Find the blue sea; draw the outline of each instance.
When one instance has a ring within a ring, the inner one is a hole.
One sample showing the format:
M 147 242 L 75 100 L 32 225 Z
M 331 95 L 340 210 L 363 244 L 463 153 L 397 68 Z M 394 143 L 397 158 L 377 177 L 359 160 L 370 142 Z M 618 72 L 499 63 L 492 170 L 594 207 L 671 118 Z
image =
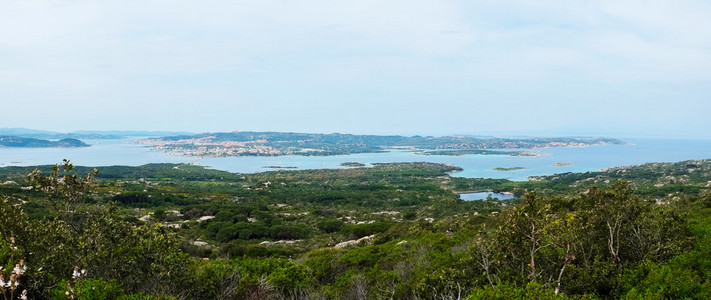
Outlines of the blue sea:
M 500 155 L 431 156 L 416 154 L 410 151 L 398 150 L 382 153 L 371 153 L 335 156 L 234 157 L 202 158 L 174 156 L 134 143 L 132 139 L 110 140 L 85 140 L 92 147 L 82 148 L 0 148 L 0 167 L 9 166 L 29 166 L 60 163 L 63 158 L 71 160 L 75 165 L 92 166 L 128 165 L 135 166 L 151 163 L 195 163 L 211 168 L 240 173 L 250 173 L 276 170 L 268 166 L 279 166 L 289 170 L 294 169 L 344 168 L 339 165 L 344 162 L 358 162 L 366 164 L 393 162 L 412 162 L 421 161 L 450 164 L 464 168 L 462 172 L 452 173 L 453 176 L 477 178 L 504 178 L 517 181 L 526 180 L 528 176 L 545 175 L 560 173 L 594 171 L 610 167 L 636 165 L 651 162 L 673 162 L 698 159 L 711 159 L 711 140 L 667 139 L 628 139 L 629 145 L 613 145 L 582 147 L 534 149 L 528 150 L 541 155 L 536 157 L 523 157 Z M 511 168 L 522 167 L 526 169 L 507 171 L 496 171 L 495 168 Z M 568 165 L 556 166 L 557 163 L 573 163 Z
M 493 192 L 473 192 L 469 193 L 463 193 L 459 195 L 459 198 L 466 201 L 471 201 L 491 199 L 505 200 L 510 199 L 514 199 L 517 197 L 512 194 L 508 194 Z

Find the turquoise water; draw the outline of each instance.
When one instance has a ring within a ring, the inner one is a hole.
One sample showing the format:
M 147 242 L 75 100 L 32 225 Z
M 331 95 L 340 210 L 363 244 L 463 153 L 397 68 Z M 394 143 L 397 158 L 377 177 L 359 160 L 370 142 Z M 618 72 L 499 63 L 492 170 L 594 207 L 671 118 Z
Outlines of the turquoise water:
M 9 166 L 30 166 L 52 164 L 60 163 L 65 158 L 71 160 L 75 165 L 90 166 L 104 166 L 119 165 L 136 166 L 154 162 L 157 163 L 185 163 L 195 161 L 195 158 L 171 156 L 166 154 L 141 145 L 131 143 L 132 139 L 123 139 L 119 140 L 82 140 L 92 146 L 90 147 L 76 148 L 4 148 L 0 147 L 0 167 Z
M 609 167 L 635 165 L 650 162 L 674 162 L 695 159 L 711 159 L 711 140 L 653 139 L 624 139 L 634 145 L 614 145 L 573 148 L 551 148 L 529 150 L 542 155 L 538 157 L 522 157 L 495 155 L 435 156 L 418 155 L 407 151 L 394 151 L 383 153 L 371 153 L 324 157 L 314 156 L 246 157 L 198 158 L 174 156 L 140 145 L 131 143 L 127 140 L 85 140 L 93 147 L 83 148 L 0 148 L 0 166 L 26 166 L 58 163 L 64 158 L 69 159 L 77 165 L 92 166 L 124 165 L 133 166 L 159 162 L 182 163 L 194 162 L 211 168 L 242 173 L 249 173 L 275 170 L 266 166 L 278 166 L 302 169 L 341 168 L 340 164 L 344 162 L 359 162 L 369 165 L 374 163 L 423 161 L 456 165 L 463 168 L 462 172 L 453 173 L 452 176 L 487 178 L 504 178 L 514 180 L 525 180 L 529 176 L 571 172 L 595 171 Z M 525 167 L 526 169 L 507 171 L 497 171 L 493 169 L 510 167 Z M 573 164 L 555 167 L 555 163 L 573 162 Z
M 493 199 L 495 198 L 499 200 L 503 200 L 512 199 L 516 197 L 512 194 L 507 194 L 491 192 L 475 192 L 473 193 L 463 193 L 459 195 L 459 198 L 466 201 L 471 201 L 484 200 L 490 197 Z

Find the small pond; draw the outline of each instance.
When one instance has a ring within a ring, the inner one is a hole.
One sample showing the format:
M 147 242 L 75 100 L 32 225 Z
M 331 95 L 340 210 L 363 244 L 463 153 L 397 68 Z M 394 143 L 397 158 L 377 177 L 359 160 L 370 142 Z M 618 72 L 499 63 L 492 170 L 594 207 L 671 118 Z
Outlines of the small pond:
M 508 194 L 492 192 L 475 192 L 473 193 L 463 193 L 459 195 L 460 199 L 467 201 L 486 200 L 490 195 L 492 199 L 497 198 L 500 200 L 514 199 L 516 196 L 512 194 Z

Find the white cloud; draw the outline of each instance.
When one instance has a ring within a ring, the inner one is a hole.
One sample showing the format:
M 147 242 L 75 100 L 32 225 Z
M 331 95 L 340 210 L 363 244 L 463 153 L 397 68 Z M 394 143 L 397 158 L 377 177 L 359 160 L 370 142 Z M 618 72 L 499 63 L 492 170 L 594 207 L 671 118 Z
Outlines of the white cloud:
M 367 105 L 400 105 L 407 101 L 446 101 L 465 110 L 483 106 L 460 102 L 478 95 L 480 86 L 492 86 L 477 101 L 486 102 L 486 108 L 520 109 L 519 117 L 538 105 L 553 108 L 565 98 L 553 92 L 572 81 L 585 86 L 627 82 L 631 91 L 643 94 L 641 82 L 702 82 L 711 80 L 711 3 L 700 1 L 511 1 L 373 0 L 351 1 L 226 1 L 125 1 L 33 0 L 0 2 L 0 93 L 28 103 L 44 103 L 48 110 L 64 110 L 57 98 L 84 104 L 103 101 L 116 110 L 131 115 L 131 105 L 144 105 L 144 110 L 157 110 L 175 103 L 192 108 L 223 105 L 238 113 L 241 106 L 276 113 L 275 119 L 299 110 L 283 111 L 292 100 L 314 110 L 327 101 L 355 101 L 359 98 L 372 99 Z M 649 101 L 664 102 L 659 107 L 668 108 L 668 98 L 699 95 L 703 91 L 674 89 Z M 573 98 L 562 110 L 575 113 L 576 108 L 595 109 L 585 102 L 593 100 L 592 96 Z M 331 85 L 347 87 L 348 95 L 338 94 Z M 601 92 L 597 98 L 613 97 L 618 94 Z M 556 114 L 541 112 L 551 120 Z M 564 121 L 549 121 L 556 126 Z M 326 98 L 330 95 L 348 100 Z

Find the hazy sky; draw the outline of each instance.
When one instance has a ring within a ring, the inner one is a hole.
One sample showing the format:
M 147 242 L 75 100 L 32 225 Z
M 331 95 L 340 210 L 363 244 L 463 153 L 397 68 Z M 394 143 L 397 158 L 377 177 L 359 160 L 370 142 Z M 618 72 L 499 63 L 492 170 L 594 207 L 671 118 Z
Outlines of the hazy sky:
M 393 0 L 321 1 L 255 0 L 251 1 L 0 0 L 0 127 L 23 127 L 51 130 L 111 129 L 207 131 L 259 130 L 393 134 L 648 135 L 711 137 L 711 1 L 619 1 L 442 1 Z

